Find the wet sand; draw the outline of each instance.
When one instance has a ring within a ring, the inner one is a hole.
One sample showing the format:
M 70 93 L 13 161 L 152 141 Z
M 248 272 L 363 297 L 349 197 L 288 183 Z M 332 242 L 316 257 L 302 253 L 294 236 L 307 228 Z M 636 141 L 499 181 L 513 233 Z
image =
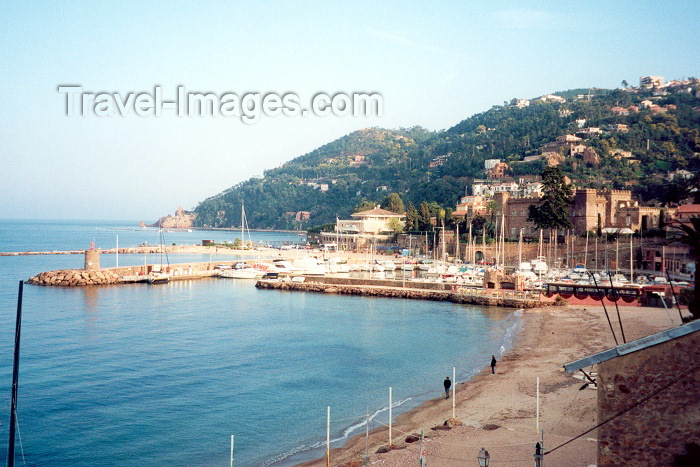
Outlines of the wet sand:
M 423 451 L 426 465 L 439 466 L 478 465 L 476 458 L 481 447 L 489 450 L 492 465 L 533 466 L 534 444 L 536 440 L 536 378 L 540 377 L 540 416 L 539 427 L 543 430 L 545 450 L 551 449 L 596 425 L 596 390 L 590 388 L 579 390 L 584 381 L 564 372 L 563 364 L 615 346 L 614 341 L 602 307 L 556 307 L 525 310 L 523 314 L 523 329 L 514 346 L 496 365 L 496 375 L 491 375 L 489 364 L 490 356 L 484 355 L 484 370 L 469 382 L 457 386 L 456 418 L 464 424 L 449 430 L 432 430 L 452 417 L 452 401 L 441 399 L 428 401 L 412 411 L 398 417 L 393 427 L 393 449 L 386 453 L 376 454 L 377 449 L 388 444 L 388 428 L 380 427 L 371 432 L 369 442 L 370 464 L 392 466 L 419 465 L 419 442 L 408 443 L 404 440 L 408 434 L 424 432 Z M 620 311 L 627 342 L 680 324 L 678 313 L 671 310 L 670 318 L 662 308 L 622 307 Z M 549 465 L 588 466 L 596 463 L 597 433 L 593 432 L 547 455 L 544 461 Z M 331 465 L 362 465 L 365 454 L 365 435 L 360 435 L 349 440 L 344 447 L 331 450 Z M 611 316 L 615 332 L 620 336 L 614 307 Z M 325 466 L 324 458 L 303 465 Z

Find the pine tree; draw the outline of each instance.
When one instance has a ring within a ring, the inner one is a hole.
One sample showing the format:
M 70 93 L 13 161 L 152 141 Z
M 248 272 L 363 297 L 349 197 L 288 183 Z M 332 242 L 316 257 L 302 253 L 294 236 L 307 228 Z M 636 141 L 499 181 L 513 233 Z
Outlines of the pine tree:
M 423 201 L 419 206 L 418 225 L 419 230 L 424 231 L 431 230 L 431 212 L 429 206 L 427 202 Z
M 542 173 L 543 195 L 537 205 L 530 205 L 528 211 L 528 221 L 532 222 L 540 229 L 572 229 L 573 225 L 569 217 L 569 208 L 572 203 L 573 197 L 573 190 L 566 182 L 563 174 L 558 167 L 547 167 Z
M 414 206 L 410 201 L 408 207 L 406 211 L 406 221 L 404 229 L 407 232 L 418 230 L 418 216 L 419 216 L 418 212 Z
M 403 201 L 398 193 L 392 193 L 383 199 L 381 204 L 381 208 L 397 213 L 404 213 L 405 210 Z

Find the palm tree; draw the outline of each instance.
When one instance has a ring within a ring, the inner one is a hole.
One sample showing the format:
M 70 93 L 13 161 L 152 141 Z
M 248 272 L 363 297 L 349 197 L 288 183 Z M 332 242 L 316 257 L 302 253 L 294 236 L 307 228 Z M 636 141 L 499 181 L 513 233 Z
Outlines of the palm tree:
M 677 224 L 674 228 L 680 231 L 682 235 L 677 239 L 681 242 L 689 246 L 691 255 L 695 258 L 695 279 L 693 297 L 692 301 L 689 305 L 689 309 L 694 319 L 700 318 L 700 287 L 698 287 L 698 273 L 697 269 L 700 264 L 700 217 L 695 216 L 688 218 L 689 222 Z

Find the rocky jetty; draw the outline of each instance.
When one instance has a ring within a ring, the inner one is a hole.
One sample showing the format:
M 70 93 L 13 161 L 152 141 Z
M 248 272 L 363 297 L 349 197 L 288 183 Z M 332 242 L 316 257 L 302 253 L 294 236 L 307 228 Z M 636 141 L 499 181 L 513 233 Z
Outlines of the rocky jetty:
M 519 308 L 531 308 L 550 305 L 536 299 L 514 296 L 506 296 L 500 293 L 487 292 L 470 294 L 441 290 L 432 290 L 394 287 L 372 286 L 344 285 L 335 284 L 331 285 L 319 282 L 309 282 L 273 281 L 261 280 L 256 283 L 256 288 L 314 292 L 319 293 L 356 295 L 443 301 L 490 306 L 497 306 Z
M 47 286 L 67 286 L 71 287 L 78 286 L 103 285 L 117 284 L 121 282 L 121 277 L 112 271 L 106 270 L 100 270 L 90 271 L 74 269 L 70 270 L 60 270 L 43 272 L 31 278 L 26 282 L 29 284 Z
M 155 223 L 148 227 L 159 227 L 169 229 L 175 228 L 178 229 L 182 229 L 191 228 L 193 225 L 197 214 L 193 212 L 187 212 L 181 207 L 179 207 L 174 216 L 168 215 L 162 217 Z

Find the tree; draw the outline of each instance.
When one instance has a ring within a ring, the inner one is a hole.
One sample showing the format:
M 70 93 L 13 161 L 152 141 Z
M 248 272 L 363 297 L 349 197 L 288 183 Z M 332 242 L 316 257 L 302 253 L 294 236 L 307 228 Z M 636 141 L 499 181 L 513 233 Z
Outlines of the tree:
M 395 218 L 391 218 L 388 222 L 388 225 L 390 229 L 394 234 L 398 234 L 402 231 L 404 226 L 403 225 L 399 219 Z
M 384 198 L 384 199 L 381 203 L 381 208 L 397 213 L 404 213 L 405 211 L 404 204 L 399 194 L 395 193 L 391 193 L 391 194 Z
M 414 205 L 409 201 L 408 206 L 406 211 L 406 215 L 405 230 L 407 232 L 418 230 L 418 219 L 419 215 Z
M 574 228 L 569 216 L 569 208 L 573 199 L 573 192 L 571 186 L 567 184 L 561 171 L 558 167 L 548 167 L 542 173 L 542 189 L 543 195 L 539 202 L 535 205 L 530 205 L 528 211 L 528 221 L 532 222 L 540 229 L 565 229 Z
M 690 218 L 688 223 L 682 223 L 674 226 L 673 228 L 681 232 L 681 236 L 677 239 L 681 242 L 689 246 L 690 250 L 690 254 L 694 257 L 696 268 L 694 289 L 692 302 L 689 305 L 689 309 L 694 319 L 700 318 L 700 282 L 698 278 L 697 268 L 700 263 L 700 217 L 694 216 Z
M 369 210 L 376 208 L 376 204 L 367 200 L 363 198 L 358 205 L 356 205 L 353 211 L 353 213 Z
M 445 212 L 444 218 L 445 226 L 448 228 L 454 228 L 456 219 L 453 218 L 453 209 L 448 207 L 449 208 L 445 208 L 444 212 Z
M 597 237 L 601 237 L 602 235 L 602 222 L 601 213 L 597 213 L 597 220 L 596 233 Z
M 436 225 L 439 225 L 444 227 L 445 215 L 445 210 L 441 208 L 437 210 L 436 217 Z
M 431 230 L 431 214 L 429 206 L 427 202 L 423 201 L 419 206 L 418 215 L 418 226 L 419 230 L 424 231 Z
M 626 80 L 622 80 L 621 85 L 623 88 L 627 89 L 629 86 L 628 82 Z
M 486 225 L 487 219 L 480 213 L 478 213 L 472 218 L 471 223 L 473 230 L 473 234 L 480 233 L 484 227 L 485 223 Z

